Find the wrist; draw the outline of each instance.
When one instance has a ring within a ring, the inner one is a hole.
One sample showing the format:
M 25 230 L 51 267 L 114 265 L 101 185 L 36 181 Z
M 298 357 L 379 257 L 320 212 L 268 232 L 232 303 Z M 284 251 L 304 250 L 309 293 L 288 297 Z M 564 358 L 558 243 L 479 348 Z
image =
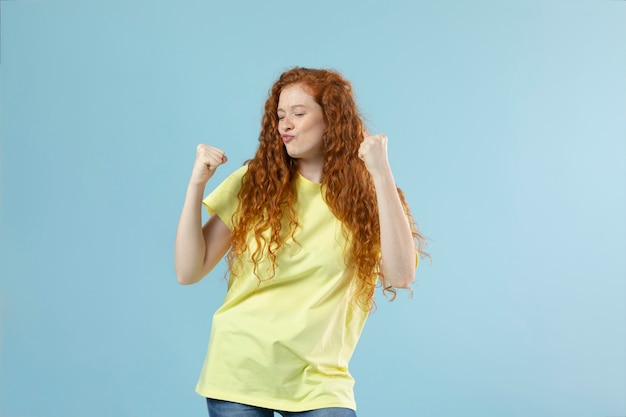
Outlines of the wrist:
M 380 167 L 380 169 L 373 170 L 369 171 L 373 181 L 376 188 L 390 184 L 395 187 L 395 182 L 390 168 L 388 165 L 384 167 Z
M 202 197 L 204 193 L 206 182 L 194 180 L 192 177 L 189 182 L 187 188 L 187 195 L 191 196 L 198 195 Z

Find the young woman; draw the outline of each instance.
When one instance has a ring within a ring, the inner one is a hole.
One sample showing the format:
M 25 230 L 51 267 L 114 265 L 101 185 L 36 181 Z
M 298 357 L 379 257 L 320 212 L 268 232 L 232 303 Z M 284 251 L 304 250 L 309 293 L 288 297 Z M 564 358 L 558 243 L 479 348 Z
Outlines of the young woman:
M 333 417 L 355 416 L 354 381 L 347 368 L 371 307 L 377 282 L 395 298 L 395 289 L 411 285 L 424 240 L 417 231 L 401 191 L 396 187 L 387 158 L 387 136 L 366 133 L 354 99 L 350 83 L 335 71 L 295 68 L 283 73 L 273 86 L 265 105 L 258 148 L 253 159 L 234 172 L 203 200 L 205 186 L 218 167 L 228 161 L 223 150 L 199 144 L 176 236 L 175 265 L 180 284 L 198 283 L 227 254 L 230 275 L 227 295 L 214 316 L 207 356 L 196 391 L 207 398 L 210 417 L 273 416 L 274 410 L 284 416 Z M 202 226 L 201 205 L 209 211 L 210 219 Z

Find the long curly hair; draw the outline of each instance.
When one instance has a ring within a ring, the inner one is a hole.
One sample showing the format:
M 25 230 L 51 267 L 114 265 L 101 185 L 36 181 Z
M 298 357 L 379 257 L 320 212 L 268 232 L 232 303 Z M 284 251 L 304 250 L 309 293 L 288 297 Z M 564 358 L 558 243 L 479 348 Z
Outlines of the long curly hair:
M 243 255 L 249 247 L 248 236 L 252 233 L 256 243 L 256 248 L 251 255 L 255 274 L 260 282 L 274 277 L 277 255 L 286 238 L 290 236 L 294 241 L 298 220 L 293 205 L 296 193 L 294 182 L 297 171 L 297 161 L 288 155 L 279 133 L 277 111 L 280 93 L 285 87 L 300 83 L 322 108 L 326 130 L 323 136 L 323 151 L 324 164 L 321 180 L 323 196 L 332 213 L 342 222 L 345 235 L 349 243 L 345 256 L 346 266 L 354 271 L 356 288 L 355 299 L 359 304 L 368 309 L 372 308 L 376 281 L 375 277 L 379 277 L 383 292 L 393 300 L 397 290 L 388 284 L 380 268 L 380 231 L 377 202 L 373 181 L 363 162 L 358 156 L 359 147 L 364 138 L 364 126 L 353 96 L 351 83 L 344 79 L 337 71 L 296 67 L 283 73 L 272 87 L 265 103 L 258 148 L 254 157 L 248 161 L 248 169 L 242 181 L 242 187 L 239 193 L 239 208 L 233 217 L 235 226 L 231 238 L 231 246 L 227 258 L 230 272 L 238 269 Z M 402 191 L 397 189 L 416 241 L 418 253 L 422 253 L 425 240 L 418 232 Z M 272 267 L 271 275 L 261 278 L 258 272 L 258 265 L 265 256 L 270 260 Z M 288 224 L 288 231 L 282 230 L 282 224 Z M 269 242 L 264 234 L 269 235 Z

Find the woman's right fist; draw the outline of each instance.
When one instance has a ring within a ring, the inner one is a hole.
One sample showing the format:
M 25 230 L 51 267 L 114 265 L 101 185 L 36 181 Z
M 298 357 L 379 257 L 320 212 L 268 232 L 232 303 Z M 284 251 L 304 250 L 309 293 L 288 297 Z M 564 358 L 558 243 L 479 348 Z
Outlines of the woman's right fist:
M 224 152 L 220 149 L 203 144 L 199 144 L 197 147 L 196 157 L 192 172 L 191 181 L 200 184 L 205 184 L 213 175 L 218 166 L 227 162 L 227 158 Z

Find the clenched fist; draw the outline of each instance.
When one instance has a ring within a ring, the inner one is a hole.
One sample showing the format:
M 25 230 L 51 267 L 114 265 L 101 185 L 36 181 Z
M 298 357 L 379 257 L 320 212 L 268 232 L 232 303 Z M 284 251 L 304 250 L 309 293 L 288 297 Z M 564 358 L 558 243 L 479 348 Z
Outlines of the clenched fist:
M 193 168 L 190 182 L 201 184 L 205 184 L 214 174 L 218 166 L 227 162 L 227 158 L 223 150 L 203 144 L 199 144 L 197 147 L 196 157 Z
M 380 173 L 389 168 L 387 154 L 387 136 L 383 134 L 370 135 L 370 133 L 364 130 L 364 139 L 360 146 L 358 153 L 359 158 L 363 160 L 370 174 L 374 175 Z

